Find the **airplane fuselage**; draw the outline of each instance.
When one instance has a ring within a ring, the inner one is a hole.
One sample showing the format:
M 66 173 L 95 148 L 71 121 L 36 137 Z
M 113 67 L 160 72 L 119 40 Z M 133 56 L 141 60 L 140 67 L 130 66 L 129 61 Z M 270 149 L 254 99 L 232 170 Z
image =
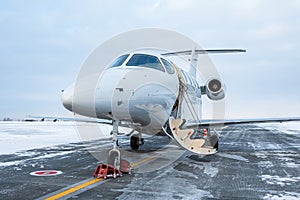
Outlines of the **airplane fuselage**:
M 175 65 L 168 59 L 160 55 L 160 51 L 146 50 L 139 50 L 119 56 L 112 64 L 105 69 L 99 78 L 95 88 L 86 88 L 79 83 L 73 84 L 73 86 L 64 91 L 62 98 L 63 104 L 67 109 L 73 112 L 84 116 L 112 120 L 125 123 L 137 131 L 148 134 L 155 134 L 159 132 L 171 116 L 177 117 L 179 107 L 178 102 L 184 91 L 189 93 L 194 104 L 199 104 L 197 112 L 199 118 L 201 115 L 201 93 L 198 82 L 186 72 Z M 95 99 L 86 99 L 86 93 L 95 93 L 91 96 Z M 88 76 L 82 83 L 88 81 Z

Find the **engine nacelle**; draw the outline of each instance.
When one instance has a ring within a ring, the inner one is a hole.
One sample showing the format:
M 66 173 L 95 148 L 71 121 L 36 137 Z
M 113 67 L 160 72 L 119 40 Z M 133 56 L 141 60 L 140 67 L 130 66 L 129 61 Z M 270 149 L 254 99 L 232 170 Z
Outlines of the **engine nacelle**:
M 225 96 L 225 91 L 224 87 L 222 83 L 219 79 L 215 78 L 209 80 L 206 85 L 201 88 L 202 94 L 206 94 L 209 99 L 214 100 L 220 100 L 224 98 Z

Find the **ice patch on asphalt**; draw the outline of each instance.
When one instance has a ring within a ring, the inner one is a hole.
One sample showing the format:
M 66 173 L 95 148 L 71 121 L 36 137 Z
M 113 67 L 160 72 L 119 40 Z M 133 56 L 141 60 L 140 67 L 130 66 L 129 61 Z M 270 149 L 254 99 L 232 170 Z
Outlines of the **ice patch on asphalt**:
M 276 193 L 278 193 L 278 194 L 269 193 L 264 196 L 263 199 L 274 200 L 299 200 L 300 198 L 300 193 L 292 192 L 280 192 L 279 194 L 277 191 L 273 192 Z
M 192 183 L 191 179 L 196 177 L 190 177 L 190 175 L 188 179 L 183 179 L 180 177 L 186 177 L 187 173 L 188 172 L 174 170 L 173 168 L 170 168 L 147 182 L 143 182 L 143 178 L 142 176 L 138 178 L 133 179 L 131 183 L 125 188 L 121 189 L 110 189 L 113 191 L 124 192 L 116 199 L 143 199 L 144 195 L 146 194 L 156 198 L 151 199 L 195 199 L 210 198 L 214 198 L 212 194 L 208 191 L 202 190 Z M 176 172 L 176 176 L 169 176 L 168 173 L 174 173 Z M 176 193 L 173 192 L 176 191 Z
M 300 177 L 280 177 L 277 175 L 274 176 L 270 175 L 264 175 L 260 176 L 262 178 L 263 182 L 264 180 L 267 184 L 276 185 L 274 184 L 282 186 L 296 184 L 300 181 Z
M 300 168 L 300 164 L 298 164 L 294 162 L 288 162 L 286 163 L 282 163 L 281 166 L 291 168 L 295 168 L 299 169 Z
M 270 168 L 274 167 L 274 163 L 273 165 L 272 161 L 260 161 L 259 160 L 258 165 L 266 168 Z
M 245 162 L 249 162 L 248 159 L 238 155 L 234 155 L 222 153 L 218 153 L 215 155 L 222 157 L 236 160 Z
M 219 170 L 218 169 L 218 168 L 212 166 L 211 163 L 202 163 L 204 167 L 204 173 L 210 176 L 211 177 L 213 177 L 217 175 Z
M 18 165 L 22 164 L 28 161 L 34 160 L 38 160 L 50 158 L 57 156 L 61 156 L 73 153 L 73 151 L 67 151 L 63 152 L 57 153 L 52 153 L 39 156 L 31 158 L 27 158 L 25 159 L 12 161 L 4 162 L 0 162 L 0 167 L 4 167 Z M 34 167 L 34 164 L 31 165 Z

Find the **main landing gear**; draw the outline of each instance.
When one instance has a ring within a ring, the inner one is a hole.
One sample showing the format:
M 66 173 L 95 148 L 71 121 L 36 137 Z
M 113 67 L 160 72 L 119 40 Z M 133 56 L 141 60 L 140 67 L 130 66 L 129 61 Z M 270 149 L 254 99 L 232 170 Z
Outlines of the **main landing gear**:
M 138 150 L 139 146 L 144 144 L 144 139 L 142 137 L 141 133 L 137 133 L 139 134 L 135 134 L 131 136 L 130 141 L 130 145 L 133 151 L 134 150 Z

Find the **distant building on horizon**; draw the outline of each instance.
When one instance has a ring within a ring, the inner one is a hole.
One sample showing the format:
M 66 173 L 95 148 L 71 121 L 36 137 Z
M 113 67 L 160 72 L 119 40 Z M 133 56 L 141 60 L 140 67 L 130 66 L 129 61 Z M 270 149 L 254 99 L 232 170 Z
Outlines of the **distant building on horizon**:
M 12 121 L 14 120 L 8 117 L 4 117 L 2 121 Z

